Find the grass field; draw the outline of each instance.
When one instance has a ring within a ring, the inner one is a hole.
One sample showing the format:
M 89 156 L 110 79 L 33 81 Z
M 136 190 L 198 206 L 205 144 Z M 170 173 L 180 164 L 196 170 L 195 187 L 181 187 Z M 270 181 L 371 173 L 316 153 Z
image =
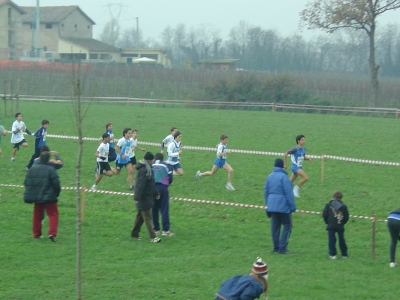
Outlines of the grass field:
M 270 223 L 262 209 L 241 208 L 176 201 L 171 201 L 171 230 L 177 235 L 163 239 L 161 244 L 150 244 L 146 237 L 141 241 L 132 240 L 129 236 L 136 210 L 131 196 L 106 195 L 87 193 L 86 198 L 85 220 L 82 226 L 83 299 L 212 299 L 222 281 L 236 274 L 248 274 L 256 256 L 260 255 L 269 264 L 269 299 L 393 299 L 399 269 L 389 269 L 389 237 L 385 223 L 377 223 L 377 241 L 376 260 L 371 260 L 371 224 L 369 220 L 351 219 L 346 228 L 346 238 L 349 248 L 349 260 L 328 260 L 327 236 L 322 219 L 319 215 L 294 214 L 294 227 L 289 247 L 293 254 L 287 256 L 271 254 Z M 229 135 L 229 149 L 283 152 L 295 145 L 294 137 L 300 133 L 306 136 L 307 153 L 311 155 L 325 154 L 383 161 L 400 162 L 399 120 L 394 119 L 310 114 L 182 109 L 91 104 L 84 121 L 84 136 L 99 137 L 104 131 L 105 122 L 112 121 L 115 135 L 119 138 L 124 127 L 138 128 L 140 141 L 159 142 L 168 134 L 170 126 L 176 126 L 182 131 L 182 145 L 215 147 L 222 133 Z M 54 244 L 46 239 L 34 240 L 31 233 L 32 207 L 23 203 L 21 188 L 0 187 L 0 258 L 1 268 L 0 299 L 75 299 L 75 200 L 73 191 L 63 191 L 59 199 L 60 220 L 58 242 Z M 340 189 L 351 214 L 371 216 L 376 213 L 378 219 L 384 219 L 389 212 L 399 207 L 398 167 L 356 163 L 325 159 L 325 180 L 321 183 L 321 161 L 315 158 L 312 163 L 306 162 L 304 168 L 310 179 L 304 186 L 296 208 L 321 211 L 335 189 Z M 202 178 L 197 182 L 193 180 L 195 172 L 211 169 L 215 152 L 183 149 L 181 163 L 185 172 L 183 177 L 175 178 L 170 190 L 171 196 L 249 204 L 263 205 L 263 187 L 266 176 L 271 172 L 275 156 L 235 153 L 228 155 L 228 161 L 234 170 L 233 184 L 238 191 L 232 192 L 225 189 L 226 172 L 220 171 L 214 177 Z M 76 135 L 72 106 L 65 104 L 23 102 L 19 106 L 29 130 L 37 130 L 43 118 L 50 119 L 49 134 Z M 0 183 L 22 184 L 25 176 L 25 167 L 32 153 L 33 138 L 28 137 L 29 147 L 18 152 L 15 163 L 9 162 L 11 147 L 9 134 L 2 142 L 3 154 L 0 158 Z M 48 144 L 52 150 L 58 150 L 64 161 L 64 168 L 58 172 L 63 186 L 74 186 L 77 142 L 73 140 L 48 138 Z M 84 141 L 83 184 L 90 187 L 94 179 L 96 141 Z M 126 172 L 122 171 L 121 175 L 103 179 L 97 189 L 127 192 Z M 9 129 L 14 118 L 2 118 L 2 125 Z M 143 146 L 154 153 L 159 150 L 154 146 Z M 141 159 L 143 152 L 136 154 Z

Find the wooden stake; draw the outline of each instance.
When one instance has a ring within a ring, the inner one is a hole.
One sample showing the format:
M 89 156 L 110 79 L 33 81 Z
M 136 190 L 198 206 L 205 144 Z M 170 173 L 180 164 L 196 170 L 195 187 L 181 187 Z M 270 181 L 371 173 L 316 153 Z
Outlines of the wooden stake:
M 375 259 L 376 253 L 375 254 L 376 246 L 376 214 L 373 215 L 372 228 L 372 259 Z
M 321 181 L 323 184 L 324 180 L 324 155 L 322 155 L 321 158 Z

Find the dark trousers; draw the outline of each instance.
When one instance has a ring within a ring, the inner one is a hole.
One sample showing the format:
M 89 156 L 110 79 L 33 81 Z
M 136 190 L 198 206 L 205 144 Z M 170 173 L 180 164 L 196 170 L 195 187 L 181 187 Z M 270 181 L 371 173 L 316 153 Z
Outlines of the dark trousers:
M 35 153 L 32 156 L 27 166 L 28 169 L 31 168 L 34 162 L 34 160 L 40 156 L 40 148 L 36 147 L 35 149 Z
M 154 201 L 154 205 L 152 211 L 153 220 L 154 228 L 155 232 L 160 230 L 159 217 L 159 212 L 161 212 L 162 226 L 162 230 L 165 231 L 169 231 L 170 227 L 169 212 L 169 194 L 168 187 L 163 184 L 156 184 L 156 187 L 160 194 L 160 198 L 159 199 Z
M 290 213 L 284 213 L 270 212 L 271 220 L 271 232 L 273 244 L 274 246 L 273 250 L 277 252 L 282 252 L 282 253 L 286 252 L 288 244 L 292 229 L 292 218 Z M 282 234 L 281 231 L 281 226 L 283 226 Z
M 399 233 L 400 235 L 400 220 L 389 218 L 388 217 L 387 223 L 388 229 L 391 237 L 390 250 L 390 262 L 395 262 L 395 258 L 396 250 L 397 243 L 400 238 Z
M 344 230 L 328 230 L 328 241 L 329 253 L 332 257 L 333 256 L 337 255 L 336 246 L 336 233 L 337 233 L 339 241 L 339 246 L 341 251 L 341 255 L 344 256 L 348 256 L 347 249 L 348 251 L 347 246 L 344 237 Z
M 34 238 L 38 238 L 42 235 L 41 228 L 42 230 L 43 211 L 45 210 L 49 218 L 49 225 L 48 236 L 57 236 L 58 226 L 58 216 L 59 218 L 58 211 L 57 202 L 52 203 L 34 203 L 33 224 L 33 234 Z
M 150 239 L 155 239 L 156 235 L 153 229 L 152 214 L 151 209 L 147 210 L 138 210 L 138 212 L 134 221 L 134 224 L 133 229 L 131 233 L 131 237 L 139 237 L 140 230 L 143 223 L 145 223 L 147 228 L 147 229 Z

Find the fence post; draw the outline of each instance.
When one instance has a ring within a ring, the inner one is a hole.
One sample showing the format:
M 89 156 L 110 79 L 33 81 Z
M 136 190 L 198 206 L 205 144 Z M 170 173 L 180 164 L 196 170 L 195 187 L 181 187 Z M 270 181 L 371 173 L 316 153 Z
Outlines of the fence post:
M 84 184 L 81 188 L 81 222 L 85 221 L 84 220 L 85 212 L 85 203 L 86 189 Z
M 275 112 L 276 110 L 276 108 L 275 103 L 272 103 L 272 112 Z
M 7 79 L 5 79 L 3 83 L 4 95 L 3 99 L 4 101 L 4 117 L 8 116 L 7 115 L 7 107 L 6 103 L 7 99 Z
M 324 155 L 322 155 L 321 158 L 321 183 L 325 182 L 324 181 Z
M 376 246 L 376 214 L 373 215 L 372 226 L 372 259 L 375 259 L 376 253 L 375 254 Z
M 12 116 L 13 110 L 13 94 L 12 96 L 13 90 L 13 81 L 11 78 L 10 83 L 10 112 Z
M 398 113 L 399 109 L 397 107 L 396 110 L 395 118 L 398 119 Z

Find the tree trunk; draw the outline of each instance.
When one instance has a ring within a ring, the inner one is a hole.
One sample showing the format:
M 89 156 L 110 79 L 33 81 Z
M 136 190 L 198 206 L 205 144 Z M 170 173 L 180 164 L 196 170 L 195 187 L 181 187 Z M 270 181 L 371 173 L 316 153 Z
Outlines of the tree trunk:
M 369 53 L 369 63 L 371 82 L 371 87 L 372 91 L 369 104 L 369 107 L 376 107 L 377 104 L 379 99 L 379 90 L 378 73 L 379 67 L 380 66 L 375 63 L 375 25 L 371 25 L 371 31 L 368 33 L 369 37 L 370 50 Z

